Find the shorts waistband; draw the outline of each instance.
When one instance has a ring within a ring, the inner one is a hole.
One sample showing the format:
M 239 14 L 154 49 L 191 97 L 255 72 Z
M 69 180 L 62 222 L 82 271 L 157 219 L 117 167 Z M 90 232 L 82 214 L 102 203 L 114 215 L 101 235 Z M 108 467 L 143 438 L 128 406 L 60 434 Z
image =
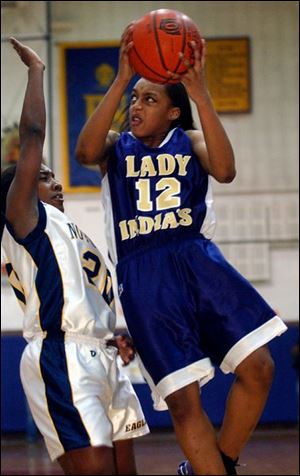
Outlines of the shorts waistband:
M 71 342 L 84 343 L 89 345 L 98 346 L 106 346 L 107 342 L 113 338 L 113 334 L 112 334 L 106 338 L 99 338 L 92 336 L 85 335 L 67 331 L 68 332 L 61 332 L 60 336 L 51 335 L 47 335 L 47 331 L 36 333 L 36 334 L 30 338 L 29 342 L 38 339 L 44 339 L 46 338 L 56 340 L 64 340 L 64 342 Z
M 140 246 L 138 249 L 131 251 L 124 256 L 119 258 L 117 265 L 144 254 L 147 252 L 156 251 L 154 250 L 160 249 L 181 243 L 188 240 L 196 239 L 209 240 L 200 233 L 194 231 L 178 235 L 174 235 L 166 238 L 165 236 L 161 242 L 157 243 L 157 242 L 145 245 Z
M 106 346 L 107 341 L 109 341 L 113 336 L 112 337 L 108 337 L 104 339 L 98 338 L 97 337 L 84 335 L 70 332 L 65 332 L 65 342 L 71 342 L 84 343 L 90 345 L 102 346 Z

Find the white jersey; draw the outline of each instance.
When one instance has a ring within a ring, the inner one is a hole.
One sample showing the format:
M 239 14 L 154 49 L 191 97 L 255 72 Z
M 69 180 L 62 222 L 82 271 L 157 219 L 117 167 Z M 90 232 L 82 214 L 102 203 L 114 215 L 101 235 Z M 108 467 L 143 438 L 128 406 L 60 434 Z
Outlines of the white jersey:
M 51 205 L 39 202 L 39 219 L 36 228 L 23 240 L 16 239 L 10 224 L 6 225 L 2 241 L 10 282 L 24 310 L 24 336 L 29 342 L 22 355 L 20 366 L 21 380 L 34 420 L 43 436 L 51 459 L 55 460 L 66 452 L 91 446 L 103 446 L 112 447 L 115 441 L 141 436 L 149 432 L 141 407 L 129 379 L 120 372 L 117 361 L 117 349 L 105 341 L 113 337 L 115 326 L 115 314 L 112 309 L 113 299 L 111 278 L 103 258 L 91 240 L 63 213 Z
M 51 205 L 39 202 L 39 220 L 35 229 L 23 240 L 16 238 L 10 225 L 6 224 L 2 241 L 9 280 L 24 311 L 24 336 L 27 341 L 38 334 L 56 335 L 62 332 L 73 333 L 104 339 L 112 338 L 115 327 L 115 317 L 111 278 L 102 256 L 92 241 L 63 213 Z

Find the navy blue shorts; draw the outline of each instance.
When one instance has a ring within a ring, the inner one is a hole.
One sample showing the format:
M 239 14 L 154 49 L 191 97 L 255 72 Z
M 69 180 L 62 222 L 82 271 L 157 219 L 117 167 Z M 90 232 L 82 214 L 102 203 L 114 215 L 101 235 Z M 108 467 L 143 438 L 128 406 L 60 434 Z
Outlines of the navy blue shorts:
M 204 383 L 213 376 L 214 365 L 218 365 L 225 373 L 233 372 L 238 364 L 252 352 L 286 330 L 286 326 L 250 283 L 229 264 L 215 244 L 200 236 L 180 240 L 174 240 L 163 246 L 140 251 L 120 261 L 117 268 L 120 297 L 129 331 L 133 339 L 144 369 L 144 374 L 149 384 L 156 388 L 163 398 L 178 389 L 195 380 Z

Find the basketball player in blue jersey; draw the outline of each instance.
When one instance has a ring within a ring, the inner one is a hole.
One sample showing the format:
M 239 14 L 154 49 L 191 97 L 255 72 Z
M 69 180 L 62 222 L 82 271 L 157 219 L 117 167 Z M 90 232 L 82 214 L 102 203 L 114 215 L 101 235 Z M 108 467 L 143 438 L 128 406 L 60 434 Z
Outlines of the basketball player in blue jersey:
M 45 109 L 43 89 L 43 73 L 45 66 L 36 53 L 16 40 L 11 38 L 11 43 L 23 62 L 28 68 L 28 80 L 20 123 L 20 137 L 21 149 L 20 158 L 15 168 L 3 173 L 1 192 L 1 200 L 6 218 L 2 241 L 9 279 L 24 310 L 24 337 L 28 342 L 21 359 L 21 379 L 33 417 L 44 438 L 51 460 L 57 459 L 66 474 L 136 474 L 132 438 L 140 436 L 149 432 L 139 403 L 129 379 L 120 372 L 117 363 L 117 350 L 112 344 L 115 326 L 115 315 L 110 276 L 102 256 L 93 243 L 64 213 L 62 188 L 49 168 L 42 164 L 42 154 L 45 132 Z M 125 341 L 119 338 L 121 356 L 128 362 L 131 353 L 126 352 Z
M 272 381 L 274 365 L 266 343 L 286 330 L 286 326 L 246 279 L 241 276 L 225 259 L 211 240 L 214 227 L 210 176 L 222 183 L 232 182 L 235 175 L 234 156 L 230 142 L 213 106 L 205 84 L 204 71 L 205 45 L 203 40 L 203 59 L 193 44 L 196 62 L 193 67 L 183 58 L 188 70 L 178 84 L 154 84 L 142 78 L 137 81 L 132 91 L 129 113 L 130 131 L 119 134 L 109 129 L 122 96 L 134 73 L 128 61 L 128 52 L 132 45 L 129 26 L 123 34 L 120 51 L 119 71 L 107 94 L 86 123 L 78 139 L 76 155 L 81 164 L 90 165 L 99 164 L 103 175 L 103 202 L 106 209 L 107 227 L 112 226 L 108 241 L 111 255 L 116 265 L 120 297 L 128 327 L 139 355 L 144 375 L 152 390 L 155 408 L 160 409 L 162 401 L 170 411 L 178 441 L 188 460 L 179 467 L 179 474 L 199 474 L 207 475 L 236 474 L 235 466 L 241 451 L 251 435 L 262 413 Z M 216 364 L 226 373 L 232 372 L 237 376 L 228 397 L 223 424 L 218 438 L 202 407 L 198 388 L 213 377 Z M 196 105 L 203 131 L 194 129 L 188 94 Z

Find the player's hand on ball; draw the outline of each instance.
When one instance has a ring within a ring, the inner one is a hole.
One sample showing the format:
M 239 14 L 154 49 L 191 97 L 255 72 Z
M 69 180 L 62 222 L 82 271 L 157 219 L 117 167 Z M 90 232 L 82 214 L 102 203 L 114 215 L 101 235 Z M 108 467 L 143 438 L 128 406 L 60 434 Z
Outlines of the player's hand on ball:
M 194 42 L 191 42 L 191 47 L 194 52 L 194 59 L 195 57 L 194 65 L 191 65 L 181 52 L 180 56 L 187 69 L 186 73 L 181 76 L 181 81 L 185 86 L 188 93 L 191 99 L 196 101 L 200 96 L 207 93 L 207 89 L 205 79 L 205 67 L 206 45 L 205 40 L 201 39 L 202 44 L 202 48 L 201 53 Z
M 133 45 L 132 38 L 132 31 L 133 21 L 125 29 L 122 35 L 121 39 L 121 43 L 119 55 L 119 69 L 118 74 L 119 78 L 129 81 L 134 76 L 135 72 L 133 68 L 129 63 L 128 54 Z

